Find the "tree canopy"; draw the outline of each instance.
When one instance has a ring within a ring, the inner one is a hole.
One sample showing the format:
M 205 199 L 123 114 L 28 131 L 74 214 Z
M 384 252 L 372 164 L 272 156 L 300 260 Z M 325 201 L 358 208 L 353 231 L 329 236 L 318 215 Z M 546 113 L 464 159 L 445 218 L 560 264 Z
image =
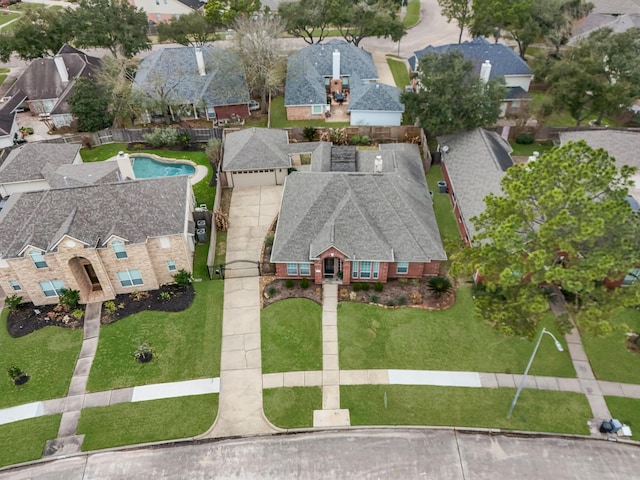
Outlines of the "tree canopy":
M 213 24 L 230 27 L 241 17 L 246 16 L 251 16 L 262 8 L 260 0 L 208 0 L 204 7 L 206 16 Z
M 530 336 L 535 333 L 537 324 L 547 309 L 547 287 L 559 286 L 568 294 L 576 320 L 606 332 L 609 314 L 617 308 L 637 304 L 640 299 L 639 286 L 612 289 L 610 281 L 619 280 L 640 262 L 638 217 L 626 200 L 634 169 L 627 167 L 616 168 L 614 159 L 601 149 L 595 151 L 582 141 L 563 145 L 524 165 L 516 165 L 508 169 L 502 183 L 502 195 L 490 195 L 485 199 L 486 209 L 478 218 L 472 219 L 478 232 L 472 240 L 472 246 L 461 251 L 454 257 L 454 268 L 480 273 L 484 290 L 476 296 L 476 306 L 480 316 L 507 332 Z
M 291 35 L 301 38 L 308 44 L 320 43 L 325 37 L 329 30 L 330 17 L 328 9 L 329 0 L 299 0 L 292 2 L 284 2 L 279 5 L 278 9 L 278 13 L 285 25 L 286 32 Z
M 78 129 L 83 132 L 93 132 L 105 128 L 110 127 L 113 119 L 108 112 L 109 101 L 108 94 L 100 85 L 93 81 L 86 78 L 80 78 L 76 80 L 73 92 L 69 99 L 69 103 L 73 114 L 77 117 L 78 125 Z
M 208 17 L 204 16 L 201 12 L 196 11 L 187 15 L 183 15 L 169 22 L 160 23 L 157 27 L 158 34 L 160 42 L 171 41 L 186 46 L 199 46 L 214 42 L 217 38 L 216 32 L 218 25 Z
M 419 82 L 418 92 L 403 92 L 402 97 L 408 115 L 415 120 L 432 135 L 449 134 L 495 123 L 500 113 L 500 101 L 505 97 L 506 91 L 503 80 L 492 79 L 485 83 L 478 75 L 473 73 L 473 65 L 465 59 L 459 50 L 451 50 L 440 55 L 433 52 L 427 53 L 420 61 L 416 75 Z
M 464 34 L 464 29 L 470 26 L 473 18 L 473 13 L 472 6 L 473 0 L 438 0 L 438 3 L 442 10 L 442 15 L 446 18 L 448 23 L 455 19 L 460 31 L 458 41 L 458 43 L 461 43 L 463 32 Z

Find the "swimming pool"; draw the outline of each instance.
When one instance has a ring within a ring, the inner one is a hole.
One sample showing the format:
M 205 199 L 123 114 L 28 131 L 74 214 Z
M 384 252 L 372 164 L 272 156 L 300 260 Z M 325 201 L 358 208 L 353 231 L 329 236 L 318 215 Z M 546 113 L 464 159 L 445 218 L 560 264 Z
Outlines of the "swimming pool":
M 193 175 L 196 170 L 194 166 L 188 164 L 182 163 L 166 162 L 153 159 L 153 158 L 141 156 L 132 157 L 132 167 L 136 178 L 152 178 L 169 176 L 188 175 Z

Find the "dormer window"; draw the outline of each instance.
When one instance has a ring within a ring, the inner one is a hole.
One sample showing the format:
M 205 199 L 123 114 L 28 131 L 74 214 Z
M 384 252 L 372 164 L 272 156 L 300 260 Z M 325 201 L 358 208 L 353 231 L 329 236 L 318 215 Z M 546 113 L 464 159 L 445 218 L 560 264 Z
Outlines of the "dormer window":
M 114 251 L 115 255 L 117 259 L 124 259 L 128 258 L 127 252 L 126 252 L 124 244 L 122 241 L 113 241 L 112 243 L 112 247 Z
M 49 268 L 43 254 L 41 252 L 35 251 L 31 251 L 29 254 L 33 262 L 37 269 Z

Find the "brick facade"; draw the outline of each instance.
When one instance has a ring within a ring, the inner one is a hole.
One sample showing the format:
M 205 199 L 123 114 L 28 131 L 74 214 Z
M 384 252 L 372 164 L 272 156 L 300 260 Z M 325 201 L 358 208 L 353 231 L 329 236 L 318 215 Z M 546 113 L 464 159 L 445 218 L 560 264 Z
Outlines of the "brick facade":
M 192 240 L 188 235 L 177 234 L 158 238 L 149 238 L 146 243 L 125 244 L 127 258 L 117 259 L 110 242 L 101 248 L 88 248 L 82 243 L 70 237 L 64 237 L 58 246 L 57 251 L 45 254 L 46 268 L 37 269 L 27 251 L 23 257 L 0 260 L 0 286 L 8 296 L 16 294 L 23 297 L 23 301 L 30 301 L 37 305 L 57 303 L 58 297 L 46 297 L 39 286 L 40 282 L 51 280 L 61 280 L 66 288 L 80 291 L 81 303 L 114 299 L 116 294 L 158 289 L 160 285 L 173 282 L 172 276 L 181 268 L 191 272 L 193 263 Z M 127 287 L 122 287 L 117 273 L 125 270 L 139 270 L 144 284 Z M 90 264 L 100 284 L 100 289 L 93 289 L 84 265 Z M 17 280 L 22 290 L 14 291 L 9 284 L 9 280 Z M 167 264 L 169 260 L 175 262 L 176 271 L 170 271 Z
M 250 114 L 249 112 L 248 105 L 243 104 L 241 105 L 235 105 L 215 106 L 214 109 L 216 114 L 216 118 L 220 120 L 230 118 L 233 113 L 243 119 L 248 118 Z
M 286 112 L 287 120 L 324 120 L 324 113 L 313 115 L 312 110 L 311 104 L 307 106 L 298 106 L 286 107 Z

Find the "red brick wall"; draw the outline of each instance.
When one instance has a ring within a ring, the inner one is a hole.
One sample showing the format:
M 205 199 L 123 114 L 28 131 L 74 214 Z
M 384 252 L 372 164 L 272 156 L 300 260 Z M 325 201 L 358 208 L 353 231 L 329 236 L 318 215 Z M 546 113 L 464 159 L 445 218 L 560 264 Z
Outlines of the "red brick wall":
M 245 104 L 241 105 L 234 105 L 216 106 L 214 107 L 217 119 L 221 120 L 230 118 L 231 114 L 236 114 L 241 118 L 245 119 L 249 117 L 249 112 L 248 105 Z
M 442 171 L 444 179 L 447 184 L 448 188 L 448 194 L 451 202 L 454 207 L 454 213 L 458 227 L 461 237 L 468 246 L 471 243 L 467 240 L 468 236 L 468 233 L 465 226 L 463 221 L 461 219 L 461 213 L 458 205 L 454 197 L 455 193 L 452 186 L 448 173 L 445 162 L 442 162 Z
M 388 279 L 399 278 L 419 278 L 426 275 L 437 275 L 439 272 L 440 261 L 434 261 L 425 263 L 415 262 L 409 263 L 408 272 L 405 274 L 397 274 L 397 263 L 389 263 L 388 266 L 389 271 L 388 274 Z
M 286 107 L 287 120 L 302 120 L 313 119 L 320 120 L 324 119 L 324 114 L 313 115 L 311 105 L 307 106 Z

